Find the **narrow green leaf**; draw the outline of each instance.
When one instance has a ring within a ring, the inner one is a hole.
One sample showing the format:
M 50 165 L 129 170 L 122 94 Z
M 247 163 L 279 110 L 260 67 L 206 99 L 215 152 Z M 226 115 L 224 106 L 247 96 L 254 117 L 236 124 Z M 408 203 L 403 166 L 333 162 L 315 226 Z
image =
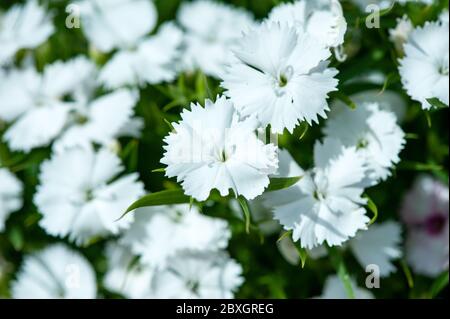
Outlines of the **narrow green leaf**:
M 397 169 L 402 170 L 426 171 L 442 171 L 443 167 L 442 166 L 430 163 L 423 163 L 407 161 L 402 161 L 397 167 Z
M 430 292 L 431 298 L 434 298 L 439 295 L 440 292 L 448 285 L 449 281 L 449 272 L 447 271 L 445 271 L 434 281 L 431 287 L 431 291 Z
M 339 91 L 334 92 L 330 93 L 330 97 L 335 98 L 339 100 L 348 106 L 349 108 L 353 110 L 357 108 L 357 106 L 348 96 L 343 93 Z
M 382 88 L 379 92 L 378 95 L 380 95 L 384 93 L 391 84 L 399 81 L 400 79 L 400 77 L 398 73 L 397 72 L 393 72 L 388 75 L 385 80 Z
M 166 119 L 165 118 L 163 119 L 164 121 L 169 127 L 172 132 L 175 132 L 175 130 L 171 122 L 170 122 Z
M 237 197 L 237 199 L 242 209 L 244 215 L 245 225 L 245 229 L 247 234 L 250 233 L 251 217 L 251 215 L 247 200 L 241 195 Z
M 307 250 L 299 246 L 299 244 L 295 244 L 295 246 L 300 258 L 300 263 L 302 268 L 304 268 L 305 265 L 307 260 L 308 255 Z
M 304 121 L 301 125 L 301 132 L 299 138 L 299 140 L 302 140 L 308 131 L 309 129 L 309 125 L 305 122 Z
M 278 238 L 277 242 L 281 242 L 284 239 L 292 234 L 293 232 L 294 231 L 290 230 L 285 232 Z
M 295 184 L 299 181 L 301 180 L 302 176 L 297 176 L 297 177 L 277 178 L 270 178 L 270 183 L 267 189 L 265 190 L 269 192 L 281 190 L 289 187 Z
M 10 231 L 8 235 L 9 241 L 16 251 L 21 251 L 24 245 L 24 240 L 22 231 L 17 227 L 13 227 Z
M 411 271 L 410 270 L 405 260 L 400 260 L 401 266 L 407 280 L 408 286 L 411 290 L 414 286 L 414 282 Z
M 419 139 L 419 135 L 415 133 L 406 133 L 405 135 L 405 139 Z
M 425 111 L 424 113 L 425 115 L 428 127 L 431 128 L 432 126 L 432 122 L 431 117 L 429 113 L 429 111 Z
M 151 171 L 153 173 L 165 173 L 166 168 L 158 168 Z
M 338 276 L 342 282 L 344 286 L 348 298 L 353 299 L 355 298 L 355 296 L 352 285 L 350 275 L 349 275 L 342 257 L 342 253 L 337 249 L 334 247 L 328 247 L 328 250 L 331 261 L 336 271 Z
M 437 98 L 430 98 L 425 100 L 434 107 L 438 109 L 446 108 L 450 107 L 449 106 L 441 101 Z
M 367 194 L 363 197 L 367 199 L 367 206 L 368 208 L 374 215 L 368 224 L 369 227 L 371 225 L 377 220 L 378 216 L 378 209 L 376 205 L 370 197 Z
M 154 206 L 166 205 L 181 204 L 190 203 L 190 197 L 185 195 L 182 189 L 171 189 L 149 194 L 139 199 L 130 206 L 127 209 L 124 215 L 135 209 L 143 207 Z

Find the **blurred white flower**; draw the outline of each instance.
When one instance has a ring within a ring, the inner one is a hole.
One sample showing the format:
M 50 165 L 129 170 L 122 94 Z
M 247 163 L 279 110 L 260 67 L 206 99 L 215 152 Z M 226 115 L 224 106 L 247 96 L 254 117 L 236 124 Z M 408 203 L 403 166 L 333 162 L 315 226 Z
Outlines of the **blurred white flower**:
M 106 248 L 106 255 L 108 264 L 108 268 L 103 281 L 105 287 L 112 292 L 120 294 L 127 298 L 139 299 L 148 298 L 152 298 L 152 279 L 155 271 L 150 266 L 140 264 L 135 255 L 131 254 L 129 248 L 116 243 L 117 242 L 111 242 Z
M 348 297 L 343 283 L 337 275 L 332 275 L 327 278 L 324 284 L 322 294 L 317 298 L 324 299 L 348 299 Z M 351 279 L 352 288 L 356 299 L 374 299 L 373 294 L 369 290 L 358 287 L 354 279 Z
M 400 93 L 394 91 L 386 90 L 381 93 L 379 89 L 371 89 L 350 95 L 349 97 L 358 107 L 360 104 L 373 103 L 377 103 L 381 110 L 385 110 L 394 113 L 399 123 L 403 122 L 406 116 L 407 107 L 407 103 L 403 97 Z M 348 108 L 348 105 L 343 102 L 339 100 L 335 99 L 330 106 L 332 110 L 340 108 Z M 380 83 L 373 83 L 376 84 L 381 84 L 385 82 L 384 78 Z
M 155 84 L 171 81 L 176 77 L 177 71 L 175 66 L 175 60 L 178 59 L 179 51 L 182 39 L 182 32 L 172 23 L 167 23 L 162 26 L 157 34 L 140 40 L 135 47 L 117 52 L 106 64 L 102 70 L 98 80 L 108 88 L 113 89 L 124 86 L 138 86 L 146 83 Z
M 216 103 L 206 99 L 205 108 L 198 104 L 191 104 L 191 111 L 185 110 L 181 113 L 181 122 L 173 124 L 174 130 L 164 140 L 165 144 L 165 152 L 161 162 L 166 165 L 166 177 L 172 177 L 177 176 L 177 180 L 181 183 L 186 194 L 191 196 L 200 201 L 206 200 L 213 189 L 217 189 L 223 197 L 228 195 L 231 188 L 236 196 L 241 195 L 248 199 L 252 199 L 261 194 L 269 184 L 269 175 L 276 171 L 278 164 L 276 148 L 273 144 L 265 144 L 256 137 L 257 124 L 253 117 L 241 121 L 234 109 L 232 102 L 222 97 L 217 97 Z
M 307 33 L 318 40 L 321 43 L 327 47 L 337 47 L 344 43 L 344 36 L 347 29 L 347 24 L 343 14 L 342 7 L 338 0 L 319 0 L 313 1 L 303 0 L 299 0 L 292 3 L 284 3 L 277 6 L 269 13 L 269 21 L 277 22 L 283 24 L 287 24 L 291 27 L 296 27 L 301 32 Z
M 406 244 L 406 257 L 408 262 L 416 273 L 432 277 L 436 277 L 445 270 L 448 270 L 449 262 L 449 190 L 447 186 L 436 180 L 430 177 L 423 175 L 417 179 L 412 189 L 405 197 L 401 211 L 401 216 L 408 229 Z
M 139 98 L 138 92 L 123 89 L 121 89 L 100 97 L 91 102 L 80 102 L 73 106 L 66 124 L 67 127 L 54 144 L 54 149 L 60 151 L 74 146 L 89 147 L 94 143 L 101 145 L 108 145 L 114 138 L 118 137 L 125 125 L 129 124 L 132 119 L 133 113 L 133 109 Z
M 395 114 L 385 110 L 381 110 L 378 103 L 362 103 L 354 110 L 344 107 L 338 109 L 334 109 L 326 123 L 324 130 L 326 136 L 339 139 L 345 146 L 356 147 L 357 153 L 362 156 L 368 168 L 368 176 L 367 183 L 371 186 L 375 184 L 381 180 L 385 180 L 390 174 L 390 168 L 401 160 L 399 155 L 405 144 L 405 134 L 397 123 Z
M 42 165 L 39 177 L 40 183 L 33 201 L 43 217 L 40 221 L 40 225 L 48 234 L 63 237 L 68 235 L 69 239 L 79 244 L 86 244 L 95 237 L 113 234 L 118 234 L 120 230 L 129 226 L 133 220 L 133 215 L 129 214 L 118 220 L 129 205 L 143 195 L 144 191 L 142 183 L 138 181 L 138 175 L 134 173 L 116 178 L 123 170 L 118 157 L 106 149 L 101 149 L 97 152 L 90 148 L 74 148 L 53 155 L 52 159 L 45 161 Z
M 423 109 L 429 109 L 433 106 L 426 99 L 436 98 L 448 105 L 449 99 L 449 24 L 441 22 L 427 22 L 424 26 L 415 28 L 411 33 L 409 39 L 404 46 L 405 57 L 400 60 L 400 64 L 399 71 L 401 76 L 403 87 L 411 98 L 421 103 Z
M 402 252 L 400 246 L 402 240 L 401 235 L 401 228 L 398 223 L 392 221 L 369 226 L 367 230 L 359 231 L 356 236 L 348 241 L 344 248 L 349 248 L 363 269 L 365 270 L 368 265 L 375 265 L 379 267 L 379 273 L 381 277 L 387 277 L 390 273 L 397 271 L 392 261 L 402 257 Z M 298 265 L 300 261 L 298 250 L 291 238 L 287 236 L 277 243 L 279 251 L 286 261 L 293 265 Z M 307 250 L 308 258 L 314 259 L 319 259 L 328 256 L 328 252 L 325 246 L 321 245 Z
M 375 7 L 368 7 L 371 5 L 377 5 L 379 9 L 380 10 L 384 10 L 390 8 L 394 3 L 405 4 L 409 2 L 423 3 L 427 4 L 431 4 L 434 0 L 353 0 L 361 9 L 368 13 L 373 12 L 374 8 Z
M 305 172 L 301 180 L 289 188 L 265 194 L 266 205 L 273 207 L 275 219 L 279 220 L 285 229 L 293 231 L 292 236 L 294 241 L 300 240 L 301 247 L 310 249 L 326 242 L 330 246 L 342 245 L 345 241 L 354 236 L 358 230 L 366 229 L 369 218 L 365 215 L 366 211 L 363 206 L 367 201 L 361 196 L 364 190 L 362 183 L 366 175 L 366 170 L 363 159 L 359 156 L 355 147 L 344 147 L 338 139 L 326 138 L 323 143 L 316 143 L 314 150 L 315 167 L 311 170 Z
M 183 2 L 178 13 L 177 18 L 179 23 L 185 31 L 184 43 L 185 49 L 182 56 L 182 64 L 181 68 L 184 70 L 193 71 L 198 68 L 206 74 L 217 78 L 221 78 L 224 72 L 225 65 L 229 63 L 232 56 L 230 49 L 234 47 L 237 41 L 241 36 L 243 31 L 247 30 L 255 24 L 251 14 L 241 9 L 230 6 L 219 2 L 207 0 L 198 0 L 191 2 Z
M 196 298 L 201 299 L 228 299 L 233 298 L 235 293 L 244 280 L 242 276 L 242 267 L 236 262 L 224 253 L 196 252 L 182 252 L 169 259 L 167 264 L 167 268 L 155 273 L 153 280 L 154 298 L 173 299 L 192 299 Z
M 78 57 L 66 62 L 56 62 L 46 67 L 42 76 L 32 66 L 22 70 L 12 70 L 4 75 L 4 80 L 0 84 L 0 99 L 2 103 L 0 110 L 0 118 L 12 123 L 3 136 L 12 150 L 27 152 L 34 148 L 49 145 L 62 131 L 68 120 L 71 108 L 78 97 L 84 94 L 85 86 L 95 73 L 95 65 L 83 57 Z
M 239 113 L 243 116 L 255 114 L 263 126 L 270 124 L 273 132 L 282 133 L 285 128 L 291 133 L 299 121 L 318 122 L 318 115 L 326 117 L 325 111 L 329 110 L 327 102 L 328 93 L 335 91 L 338 81 L 334 77 L 337 73 L 337 69 L 327 68 L 327 60 L 330 56 L 330 51 L 322 46 L 314 37 L 304 33 L 299 33 L 293 28 L 275 23 L 265 22 L 260 27 L 249 32 L 238 42 L 238 48 L 234 50 L 237 61 L 231 64 L 223 78 L 222 86 L 226 89 L 226 95 L 230 97 Z
M 34 49 L 46 41 L 53 33 L 55 29 L 51 20 L 51 17 L 44 8 L 40 6 L 37 0 L 29 0 L 24 4 L 16 4 L 2 16 L 0 11 L 0 65 L 10 62 L 19 49 Z
M 146 0 L 82 0 L 74 3 L 79 7 L 81 18 L 81 23 L 83 32 L 94 47 L 102 52 L 108 52 L 116 48 L 125 49 L 129 49 L 135 47 L 139 40 L 149 33 L 156 26 L 157 20 L 157 11 L 152 1 Z
M 26 256 L 20 271 L 17 275 L 17 279 L 12 284 L 11 292 L 14 299 L 54 299 L 58 298 L 75 299 L 91 299 L 96 298 L 97 289 L 96 284 L 95 273 L 92 267 L 86 259 L 80 254 L 62 244 L 54 244 L 39 252 Z
M 23 202 L 22 197 L 23 186 L 17 177 L 4 168 L 0 168 L 0 232 L 4 231 L 5 222 L 11 213 L 18 210 L 22 207 Z
M 413 31 L 414 27 L 411 21 L 407 15 L 405 15 L 401 18 L 397 18 L 397 24 L 395 28 L 389 30 L 389 38 L 394 44 L 396 48 L 397 52 L 403 52 L 403 47 L 404 43 L 408 40 L 410 33 Z
M 355 238 L 351 239 L 348 243 L 354 255 L 364 270 L 369 265 L 373 264 L 378 266 L 380 271 L 380 276 L 384 277 L 395 271 L 395 267 L 391 261 L 402 257 L 402 252 L 399 246 L 402 240 L 401 235 L 401 228 L 399 224 L 391 221 L 380 224 L 372 224 L 367 230 L 358 232 Z
M 195 207 L 189 208 L 189 205 L 179 205 L 175 206 L 162 206 L 150 208 L 144 208 L 136 210 L 135 215 L 135 221 L 120 240 L 124 245 L 129 246 L 134 254 L 141 256 L 141 262 L 157 268 L 163 268 L 166 264 L 169 257 L 173 256 L 182 250 L 208 251 L 213 252 L 227 247 L 228 241 L 231 236 L 230 230 L 226 221 L 216 218 L 209 217 L 199 213 Z

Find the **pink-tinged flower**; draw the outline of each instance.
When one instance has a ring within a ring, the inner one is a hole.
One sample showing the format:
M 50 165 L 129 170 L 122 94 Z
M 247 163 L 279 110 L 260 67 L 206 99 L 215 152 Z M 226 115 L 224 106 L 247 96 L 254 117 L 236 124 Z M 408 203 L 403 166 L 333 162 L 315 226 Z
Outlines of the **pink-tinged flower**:
M 428 176 L 421 176 L 415 183 L 411 191 L 406 195 L 401 212 L 402 219 L 407 225 L 409 230 L 406 245 L 406 253 L 408 262 L 412 267 L 416 273 L 433 277 L 438 275 L 443 271 L 448 269 L 449 261 L 449 190 L 447 186 L 436 180 Z

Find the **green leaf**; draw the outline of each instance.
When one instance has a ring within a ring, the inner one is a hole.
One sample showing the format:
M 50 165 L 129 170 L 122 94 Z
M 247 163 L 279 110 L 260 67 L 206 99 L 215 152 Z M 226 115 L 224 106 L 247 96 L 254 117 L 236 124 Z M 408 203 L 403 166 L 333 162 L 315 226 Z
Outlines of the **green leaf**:
M 357 108 L 357 106 L 348 96 L 343 93 L 339 91 L 335 92 L 330 93 L 330 97 L 334 98 L 339 100 L 348 106 L 349 108 L 353 110 Z
M 438 109 L 446 108 L 450 107 L 449 106 L 441 101 L 437 98 L 429 98 L 425 100 L 429 103 L 429 104 Z
M 309 125 L 305 122 L 303 122 L 300 127 L 301 131 L 299 138 L 299 140 L 302 140 L 308 131 L 309 129 Z
M 24 240 L 22 231 L 17 227 L 12 227 L 12 228 L 8 235 L 8 238 L 11 244 L 14 248 L 17 251 L 21 251 L 24 245 Z
M 251 217 L 251 215 L 247 200 L 241 195 L 237 197 L 237 199 L 242 209 L 244 215 L 245 225 L 245 229 L 247 234 L 250 233 Z
M 411 290 L 414 286 L 414 282 L 411 271 L 410 270 L 405 260 L 400 260 L 401 266 L 407 280 L 408 286 Z
M 153 173 L 165 173 L 166 168 L 158 168 L 151 171 Z
M 131 206 L 128 207 L 124 215 L 135 209 L 144 207 L 165 205 L 182 204 L 190 202 L 190 197 L 185 195 L 183 189 L 174 189 L 170 190 L 166 190 L 154 193 L 148 194 L 134 202 Z
M 449 281 L 449 273 L 448 271 L 444 271 L 433 283 L 430 291 L 431 298 L 434 298 L 439 295 L 440 292 L 448 285 Z
M 169 127 L 172 132 L 175 132 L 175 130 L 171 122 L 170 122 L 166 119 L 164 118 L 163 120 Z
M 429 111 L 425 111 L 424 113 L 425 115 L 428 127 L 431 128 L 432 126 L 432 122 L 431 117 Z
M 442 166 L 430 163 L 423 163 L 407 161 L 402 161 L 397 167 L 397 169 L 402 170 L 424 171 L 442 171 L 443 167 Z
M 350 275 L 349 275 L 343 259 L 341 251 L 340 251 L 334 247 L 328 247 L 328 250 L 332 265 L 333 265 L 336 271 L 338 276 L 342 282 L 344 286 L 348 298 L 353 299 L 355 298 L 355 296 L 352 285 Z
M 419 139 L 419 135 L 415 133 L 406 133 L 405 135 L 405 139 Z
M 302 176 L 297 176 L 297 177 L 277 178 L 270 178 L 270 183 L 267 189 L 265 190 L 269 192 L 281 190 L 289 187 L 295 184 L 299 181 L 301 180 Z
M 384 93 L 391 84 L 399 81 L 400 80 L 400 76 L 397 72 L 393 72 L 388 75 L 385 80 L 383 86 L 379 92 L 378 95 L 380 95 Z
M 290 230 L 285 232 L 278 238 L 277 242 L 281 242 L 284 239 L 292 234 L 293 232 L 294 231 Z
M 299 255 L 301 264 L 301 267 L 304 268 L 308 255 L 307 250 L 301 247 L 297 244 L 295 244 L 296 249 Z
M 373 201 L 368 195 L 364 195 L 364 199 L 365 197 L 367 200 L 367 206 L 368 208 L 374 215 L 368 224 L 369 227 L 371 225 L 377 220 L 378 216 L 378 209 L 376 205 Z

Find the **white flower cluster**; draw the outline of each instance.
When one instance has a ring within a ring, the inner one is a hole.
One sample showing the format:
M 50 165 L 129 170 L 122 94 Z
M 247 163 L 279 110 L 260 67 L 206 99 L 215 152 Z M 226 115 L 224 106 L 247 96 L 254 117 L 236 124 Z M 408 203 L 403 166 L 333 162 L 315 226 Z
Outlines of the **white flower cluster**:
M 202 215 L 198 210 L 187 205 L 163 206 L 153 208 L 141 208 L 136 211 L 136 220 L 119 240 L 120 245 L 110 245 L 107 251 L 109 266 L 105 279 L 105 286 L 110 290 L 130 298 L 232 298 L 235 292 L 243 282 L 241 266 L 228 256 L 225 251 L 231 234 L 227 223 L 223 220 Z
M 27 155 L 44 148 L 50 152 L 39 168 L 37 186 L 31 201 L 41 216 L 37 224 L 49 235 L 77 247 L 85 247 L 99 240 L 108 240 L 106 255 L 108 266 L 103 285 L 109 290 L 129 298 L 232 298 L 243 283 L 243 269 L 226 251 L 231 235 L 230 227 L 224 220 L 203 215 L 195 203 L 207 201 L 215 193 L 244 200 L 261 200 L 284 230 L 292 233 L 292 241 L 312 254 L 328 246 L 347 246 L 361 265 L 378 264 L 384 277 L 395 271 L 392 261 L 400 257 L 401 228 L 392 221 L 370 226 L 365 190 L 387 180 L 400 160 L 406 136 L 399 124 L 405 107 L 388 93 L 380 95 L 369 92 L 349 97 L 357 104 L 356 110 L 330 99 L 340 93 L 338 65 L 346 59 L 344 43 L 348 26 L 339 0 L 299 1 L 277 5 L 261 22 L 242 9 L 208 0 L 186 1 L 180 6 L 175 21 L 159 23 L 156 5 L 151 0 L 77 0 L 84 35 L 89 45 L 90 56 L 79 56 L 42 65 L 30 55 L 20 59 L 18 52 L 36 49 L 50 39 L 55 31 L 51 13 L 35 0 L 28 0 L 25 4 L 14 6 L 0 17 L 0 127 L 2 140 L 11 152 Z M 220 82 L 223 93 L 182 110 L 179 121 L 172 124 L 172 130 L 164 139 L 164 153 L 161 161 L 167 178 L 175 178 L 193 204 L 139 208 L 130 214 L 123 215 L 129 206 L 146 193 L 138 172 L 128 172 L 121 159 L 119 138 L 128 137 L 139 139 L 146 124 L 135 107 L 145 102 L 140 96 L 141 88 L 173 82 L 181 73 L 191 73 L 198 70 Z M 402 55 L 398 69 L 405 92 L 427 111 L 438 103 L 449 105 L 449 27 L 447 14 L 441 20 L 415 27 L 405 15 L 390 33 L 390 39 Z M 95 271 L 84 256 L 64 244 L 55 244 L 26 256 L 11 290 L 15 298 L 94 298 L 98 296 Z M 448 254 L 435 253 L 435 261 L 418 262 L 426 250 L 441 244 L 445 239 L 433 241 L 429 232 L 448 238 L 448 198 L 433 189 L 429 181 L 421 181 L 412 196 L 421 190 L 447 204 L 436 216 L 417 206 L 403 216 L 410 228 L 420 227 L 421 231 L 408 235 L 408 259 L 421 274 L 434 275 L 448 267 Z M 277 136 L 294 135 L 299 126 L 318 126 L 324 138 L 315 141 L 311 166 L 300 167 L 288 151 L 265 139 L 269 131 Z M 4 230 L 9 215 L 21 209 L 24 189 L 21 181 L 0 162 L 0 233 Z M 284 189 L 267 193 L 272 178 L 299 177 L 298 182 Z M 335 277 L 329 277 L 322 298 L 341 297 L 343 288 Z M 371 294 L 353 284 L 358 298 L 372 298 Z M 437 217 L 441 229 L 433 229 Z M 387 1 L 370 1 L 386 6 Z M 106 60 L 100 64 L 94 56 Z

